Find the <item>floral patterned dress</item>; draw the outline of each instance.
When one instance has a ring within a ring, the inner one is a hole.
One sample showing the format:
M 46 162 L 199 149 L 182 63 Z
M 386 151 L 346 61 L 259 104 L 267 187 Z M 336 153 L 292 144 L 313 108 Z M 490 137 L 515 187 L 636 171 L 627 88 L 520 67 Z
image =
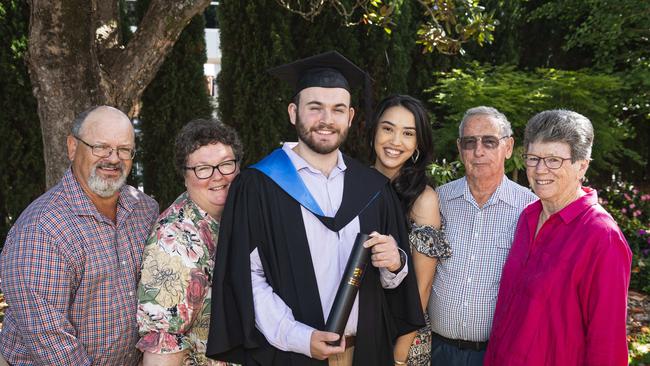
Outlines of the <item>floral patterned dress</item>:
M 208 359 L 205 354 L 209 328 L 211 305 L 211 282 L 219 227 L 219 223 L 194 203 L 185 192 L 166 210 L 159 217 L 146 243 L 143 254 L 141 278 L 138 287 L 138 303 L 137 320 L 141 337 L 136 347 L 142 351 L 157 354 L 177 353 L 189 349 L 184 366 L 231 365 L 227 363 Z
M 450 257 L 452 253 L 451 247 L 445 238 L 443 230 L 439 230 L 427 225 L 419 225 L 412 223 L 409 239 L 412 251 L 414 250 L 432 258 L 445 259 Z M 432 332 L 427 311 L 424 312 L 425 322 L 425 326 L 419 330 L 409 350 L 407 361 L 407 365 L 412 366 L 427 366 L 431 365 L 431 352 Z

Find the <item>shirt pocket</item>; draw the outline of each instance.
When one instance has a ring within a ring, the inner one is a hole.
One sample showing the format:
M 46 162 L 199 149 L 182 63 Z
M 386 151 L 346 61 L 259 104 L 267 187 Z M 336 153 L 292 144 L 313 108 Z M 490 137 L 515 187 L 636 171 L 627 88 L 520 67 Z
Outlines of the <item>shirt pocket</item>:
M 500 233 L 488 238 L 488 239 L 485 243 L 484 257 L 482 263 L 482 269 L 485 276 L 489 279 L 486 283 L 487 286 L 495 290 L 494 297 L 496 297 L 496 292 L 498 289 L 502 273 L 502 270 L 511 249 L 512 239 L 509 233 Z

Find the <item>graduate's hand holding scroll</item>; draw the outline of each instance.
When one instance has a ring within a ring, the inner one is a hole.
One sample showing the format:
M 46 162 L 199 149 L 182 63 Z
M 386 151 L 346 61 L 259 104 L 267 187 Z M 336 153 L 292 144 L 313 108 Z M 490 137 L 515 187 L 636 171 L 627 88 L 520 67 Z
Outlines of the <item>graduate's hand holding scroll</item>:
M 372 265 L 378 268 L 385 268 L 392 272 L 394 272 L 401 268 L 401 260 L 397 244 L 394 238 L 390 235 L 383 235 L 373 231 L 370 235 L 370 239 L 364 243 L 364 247 L 371 248 L 371 259 Z
M 331 355 L 338 354 L 345 352 L 345 338 L 343 338 L 338 346 L 333 346 L 325 342 L 330 342 L 337 341 L 340 337 L 337 333 L 314 330 L 311 335 L 310 344 L 310 351 L 312 359 L 325 360 Z

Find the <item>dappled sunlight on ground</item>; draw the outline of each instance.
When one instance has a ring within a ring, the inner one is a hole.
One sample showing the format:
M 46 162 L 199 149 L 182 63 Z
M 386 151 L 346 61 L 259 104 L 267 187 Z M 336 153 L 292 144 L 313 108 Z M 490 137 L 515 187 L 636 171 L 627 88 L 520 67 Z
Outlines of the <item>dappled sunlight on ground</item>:
M 636 365 L 641 366 L 650 365 L 650 299 L 648 295 L 639 293 L 634 291 L 630 291 L 628 303 L 628 322 L 627 326 L 628 332 L 628 340 L 630 352 L 630 365 Z

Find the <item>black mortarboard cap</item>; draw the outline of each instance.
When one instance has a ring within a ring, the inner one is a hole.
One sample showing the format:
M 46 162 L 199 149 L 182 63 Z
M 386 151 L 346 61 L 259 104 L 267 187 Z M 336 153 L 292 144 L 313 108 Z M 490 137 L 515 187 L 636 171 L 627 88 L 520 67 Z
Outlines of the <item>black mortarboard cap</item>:
M 269 73 L 278 78 L 285 81 L 293 88 L 295 94 L 306 88 L 311 87 L 343 88 L 349 91 L 355 87 L 363 86 L 366 73 L 360 68 L 336 51 L 330 51 L 324 53 L 302 59 L 270 69 Z
M 367 73 L 342 55 L 335 51 L 329 51 L 269 69 L 269 73 L 278 78 L 287 82 L 294 90 L 294 95 L 298 94 L 301 90 L 311 87 L 342 88 L 350 92 L 352 88 L 363 87 L 365 103 L 366 113 L 369 113 L 369 107 L 371 104 L 371 83 L 370 78 Z

